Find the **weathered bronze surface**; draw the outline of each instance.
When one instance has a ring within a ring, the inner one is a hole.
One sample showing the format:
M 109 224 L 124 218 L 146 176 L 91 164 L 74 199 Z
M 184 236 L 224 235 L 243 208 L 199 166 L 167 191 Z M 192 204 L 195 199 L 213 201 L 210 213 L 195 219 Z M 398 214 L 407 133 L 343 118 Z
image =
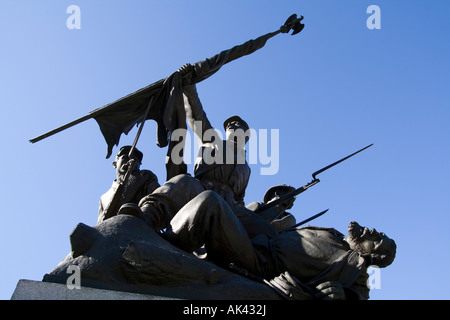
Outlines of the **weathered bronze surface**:
M 267 191 L 262 202 L 255 201 L 246 206 L 244 198 L 251 172 L 246 160 L 245 147 L 249 125 L 237 115 L 225 120 L 226 139 L 215 138 L 205 141 L 203 133 L 212 128 L 194 85 L 218 71 L 224 64 L 262 48 L 268 39 L 280 33 L 298 34 L 303 28 L 302 19 L 293 14 L 280 29 L 193 65 L 187 64 L 168 77 L 91 113 L 87 116 L 32 140 L 37 141 L 89 118 L 96 118 L 108 144 L 108 158 L 123 132 L 127 132 L 137 123 L 152 119 L 158 123 L 158 146 L 168 146 L 167 179 L 161 186 L 152 171 L 139 169 L 143 155 L 136 147 L 140 129 L 134 144 L 120 149 L 113 164 L 116 170 L 116 177 L 111 188 L 100 199 L 97 226 L 78 224 L 70 235 L 71 251 L 63 261 L 44 277 L 43 281 L 66 283 L 69 276 L 67 269 L 75 264 L 80 269 L 82 285 L 99 288 L 190 299 L 369 299 L 367 268 L 372 265 L 385 267 L 394 262 L 396 243 L 384 234 L 361 226 L 355 222 L 350 222 L 347 236 L 334 229 L 309 226 L 299 228 L 293 215 L 286 211 L 294 206 L 295 196 L 318 182 L 316 175 L 367 148 L 362 149 L 314 173 L 312 183 L 298 189 L 291 186 L 277 185 Z M 185 164 L 172 161 L 170 151 L 174 146 L 169 135 L 176 129 L 187 129 L 188 123 L 200 141 L 200 156 L 194 167 L 194 176 L 187 174 Z M 202 124 L 198 132 L 193 125 L 196 121 Z

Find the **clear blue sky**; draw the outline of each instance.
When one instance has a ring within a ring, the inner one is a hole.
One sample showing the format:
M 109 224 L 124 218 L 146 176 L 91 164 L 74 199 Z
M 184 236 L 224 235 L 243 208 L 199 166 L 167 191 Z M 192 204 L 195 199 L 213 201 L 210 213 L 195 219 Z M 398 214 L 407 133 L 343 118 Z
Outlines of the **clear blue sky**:
M 216 74 L 198 85 L 199 94 L 211 123 L 220 130 L 222 121 L 229 116 L 239 113 L 254 129 L 279 129 L 279 169 L 275 175 L 260 175 L 261 162 L 252 165 L 252 175 L 245 201 L 261 200 L 268 187 L 283 183 L 298 187 L 310 181 L 312 172 L 370 143 L 373 147 L 319 176 L 322 182 L 298 197 L 292 212 L 299 221 L 329 207 L 329 212 L 311 223 L 319 226 L 333 227 L 344 233 L 352 220 L 384 232 L 396 241 L 398 248 L 395 263 L 381 271 L 381 289 L 371 290 L 371 299 L 448 299 L 448 273 L 450 241 L 448 234 L 450 200 L 448 184 L 450 177 L 450 83 L 449 79 L 450 35 L 448 17 L 449 1 L 383 0 L 311 1 L 81 1 L 37 1 L 1 0 L 0 8 L 0 97 L 2 164 L 0 243 L 2 255 L 0 266 L 0 299 L 9 299 L 19 279 L 41 280 L 44 274 L 52 270 L 70 251 L 69 235 L 77 223 L 96 224 L 98 198 L 109 188 L 115 176 L 111 158 L 105 159 L 106 145 L 95 121 L 90 120 L 35 144 L 30 144 L 28 140 L 169 75 L 187 62 L 193 63 L 278 28 L 292 12 L 304 15 L 305 30 L 296 36 L 282 34 L 270 40 L 260 51 L 226 65 Z M 165 178 L 164 159 L 166 150 L 156 147 L 156 127 L 154 122 L 147 122 L 138 146 L 144 153 L 143 167 L 154 171 L 163 183 Z M 378 5 L 381 10 L 381 29 L 369 30 L 366 24 L 368 5 Z M 72 3 L 81 8 L 81 29 L 68 30 L 66 21 L 70 15 L 65 12 Z M 131 144 L 136 133 L 134 128 L 128 136 L 122 136 L 120 145 Z

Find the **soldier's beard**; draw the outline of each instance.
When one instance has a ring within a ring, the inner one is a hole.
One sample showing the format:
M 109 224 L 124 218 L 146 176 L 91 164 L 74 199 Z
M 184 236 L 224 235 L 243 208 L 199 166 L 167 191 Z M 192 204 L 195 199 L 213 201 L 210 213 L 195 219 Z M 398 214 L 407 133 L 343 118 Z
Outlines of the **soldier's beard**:
M 349 238 L 356 243 L 359 243 L 363 241 L 363 238 L 367 230 L 367 228 L 365 228 L 359 225 L 357 222 L 353 221 L 349 224 L 348 228 Z
M 361 226 L 356 222 L 352 221 L 349 225 L 348 227 L 348 231 L 349 235 L 346 238 L 347 243 L 349 243 L 350 247 L 361 254 L 367 254 L 367 253 L 362 245 L 362 243 L 364 240 L 365 236 L 369 229 Z

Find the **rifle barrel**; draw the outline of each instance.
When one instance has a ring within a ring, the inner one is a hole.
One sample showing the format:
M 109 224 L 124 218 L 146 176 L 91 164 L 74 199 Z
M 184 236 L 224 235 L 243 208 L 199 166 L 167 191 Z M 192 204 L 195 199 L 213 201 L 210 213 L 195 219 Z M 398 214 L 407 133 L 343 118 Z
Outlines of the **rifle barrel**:
M 146 110 L 139 128 L 135 138 L 132 146 L 129 153 L 129 158 L 131 158 L 132 154 L 136 147 L 136 145 L 142 131 L 144 125 L 147 118 L 148 114 L 153 102 L 154 96 L 151 97 Z
M 315 179 L 306 185 L 299 188 L 286 194 L 285 194 L 279 198 L 260 207 L 255 210 L 256 214 L 267 210 L 291 198 L 305 191 L 312 186 L 316 184 L 321 181 L 319 179 Z

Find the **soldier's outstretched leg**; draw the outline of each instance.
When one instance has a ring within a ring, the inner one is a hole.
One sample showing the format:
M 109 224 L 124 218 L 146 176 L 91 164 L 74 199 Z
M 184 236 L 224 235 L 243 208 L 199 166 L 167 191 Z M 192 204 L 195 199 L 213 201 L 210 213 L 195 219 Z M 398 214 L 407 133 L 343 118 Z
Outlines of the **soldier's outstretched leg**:
M 188 252 L 192 252 L 204 244 L 208 255 L 209 259 L 220 266 L 227 267 L 229 263 L 233 263 L 253 273 L 257 274 L 259 270 L 258 260 L 256 254 L 245 229 L 227 203 L 216 193 L 212 191 L 204 191 L 193 199 L 182 208 L 170 222 L 170 227 L 166 230 L 165 238 L 174 245 Z

